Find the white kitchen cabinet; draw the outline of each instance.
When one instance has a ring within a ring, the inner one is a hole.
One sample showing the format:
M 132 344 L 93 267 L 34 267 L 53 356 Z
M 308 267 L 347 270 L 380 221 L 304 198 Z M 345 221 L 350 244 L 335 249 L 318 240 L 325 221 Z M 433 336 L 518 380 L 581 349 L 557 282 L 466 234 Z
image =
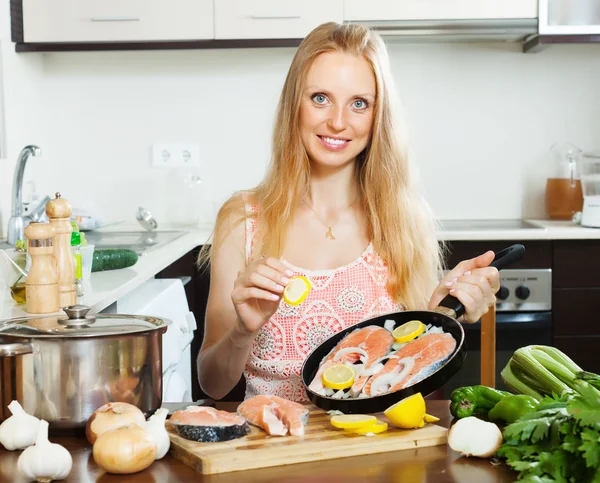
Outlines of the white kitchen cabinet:
M 214 39 L 213 0 L 27 0 L 23 0 L 23 16 L 24 42 L 109 42 L 132 41 L 164 41 Z
M 344 0 L 344 21 L 349 22 L 372 21 L 440 20 L 450 20 L 479 19 L 483 20 L 504 19 L 533 19 L 538 17 L 538 0 L 368 0 Z
M 539 31 L 540 35 L 568 35 L 572 36 L 581 35 L 596 35 L 600 34 L 600 0 L 579 0 L 576 2 L 569 0 L 540 0 L 539 7 Z
M 215 39 L 254 39 L 303 38 L 313 29 L 323 23 L 330 21 L 342 23 L 343 19 L 343 4 L 342 0 L 237 0 L 215 0 Z

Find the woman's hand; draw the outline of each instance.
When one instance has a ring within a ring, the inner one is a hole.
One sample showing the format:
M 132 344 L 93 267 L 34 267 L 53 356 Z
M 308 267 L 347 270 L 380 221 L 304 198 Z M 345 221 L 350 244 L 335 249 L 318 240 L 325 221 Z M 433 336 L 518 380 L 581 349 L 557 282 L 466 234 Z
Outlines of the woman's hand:
M 494 251 L 489 251 L 479 256 L 461 262 L 444 276 L 433 294 L 429 304 L 429 309 L 432 310 L 439 305 L 443 298 L 450 293 L 464 305 L 466 311 L 461 320 L 470 323 L 476 323 L 489 309 L 496 301 L 495 295 L 500 286 L 498 269 L 489 266 L 495 256 Z
M 271 257 L 259 259 L 253 262 L 243 271 L 238 274 L 231 296 L 237 316 L 236 329 L 245 334 L 255 334 L 275 313 L 280 303 L 284 289 L 293 273 L 280 260 Z

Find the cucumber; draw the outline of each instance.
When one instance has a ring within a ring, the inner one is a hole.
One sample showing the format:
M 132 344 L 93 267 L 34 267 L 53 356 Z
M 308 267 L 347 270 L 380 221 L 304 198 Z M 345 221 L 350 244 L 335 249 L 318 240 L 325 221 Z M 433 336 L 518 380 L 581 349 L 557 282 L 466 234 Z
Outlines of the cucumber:
M 120 269 L 132 266 L 138 261 L 138 256 L 135 251 L 127 249 L 99 249 L 93 251 L 92 272 Z

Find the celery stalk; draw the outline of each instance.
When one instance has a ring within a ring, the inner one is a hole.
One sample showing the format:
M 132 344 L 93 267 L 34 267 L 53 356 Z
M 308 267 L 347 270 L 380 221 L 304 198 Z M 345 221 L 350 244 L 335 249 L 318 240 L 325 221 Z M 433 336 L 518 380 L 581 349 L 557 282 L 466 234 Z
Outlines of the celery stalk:
M 576 374 L 563 365 L 546 352 L 535 348 L 530 351 L 531 355 L 542 365 L 562 382 L 571 388 L 574 388 L 574 383 Z
M 570 371 L 575 374 L 582 371 L 582 368 L 577 365 L 574 361 L 561 351 L 555 347 L 547 346 L 539 346 L 531 346 L 534 350 L 538 351 L 543 351 L 554 359 L 563 366 Z
M 539 387 L 544 389 L 541 391 L 550 395 L 554 393 L 560 396 L 564 391 L 570 391 L 570 388 L 545 367 L 536 357 L 533 346 L 528 346 L 516 350 L 509 364 L 514 364 L 539 383 Z M 548 359 L 552 360 L 549 356 L 540 350 L 538 354 L 542 354 L 548 358 L 542 358 L 547 363 L 549 363 Z
M 534 398 L 539 401 L 543 400 L 543 395 L 533 389 L 519 379 L 513 372 L 511 368 L 510 361 L 504 368 L 501 372 L 501 376 L 506 386 L 514 392 L 519 394 L 523 394 L 528 395 Z

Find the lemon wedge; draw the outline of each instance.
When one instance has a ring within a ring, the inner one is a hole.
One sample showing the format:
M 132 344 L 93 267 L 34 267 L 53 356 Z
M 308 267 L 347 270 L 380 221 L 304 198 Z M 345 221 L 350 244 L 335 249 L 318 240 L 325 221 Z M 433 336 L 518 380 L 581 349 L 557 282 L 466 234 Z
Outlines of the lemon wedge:
M 336 415 L 331 418 L 330 422 L 334 427 L 344 429 L 355 429 L 367 426 L 372 426 L 377 420 L 376 416 L 356 414 L 352 414 L 350 415 Z
M 425 414 L 424 419 L 425 423 L 432 423 L 437 422 L 441 419 L 440 418 L 427 414 Z
M 367 424 L 358 428 L 349 429 L 345 429 L 345 431 L 358 434 L 362 434 L 362 435 L 371 433 L 376 434 L 382 433 L 388 429 L 388 423 L 380 420 L 376 420 L 375 422 Z
M 356 373 L 352 368 L 343 364 L 337 364 L 328 368 L 323 372 L 322 377 L 323 385 L 326 387 L 339 390 L 348 388 L 353 385 Z
M 421 321 L 417 320 L 412 320 L 398 327 L 393 330 L 392 334 L 396 343 L 403 343 L 408 342 L 414 339 L 424 332 L 425 326 Z
M 297 276 L 292 278 L 285 288 L 283 292 L 283 298 L 286 303 L 293 306 L 299 305 L 307 296 L 311 290 L 311 285 L 308 279 L 303 276 Z
M 395 427 L 406 429 L 419 428 L 424 426 L 426 413 L 426 408 L 425 401 L 420 392 L 404 399 L 393 405 L 384 411 L 384 414 Z

